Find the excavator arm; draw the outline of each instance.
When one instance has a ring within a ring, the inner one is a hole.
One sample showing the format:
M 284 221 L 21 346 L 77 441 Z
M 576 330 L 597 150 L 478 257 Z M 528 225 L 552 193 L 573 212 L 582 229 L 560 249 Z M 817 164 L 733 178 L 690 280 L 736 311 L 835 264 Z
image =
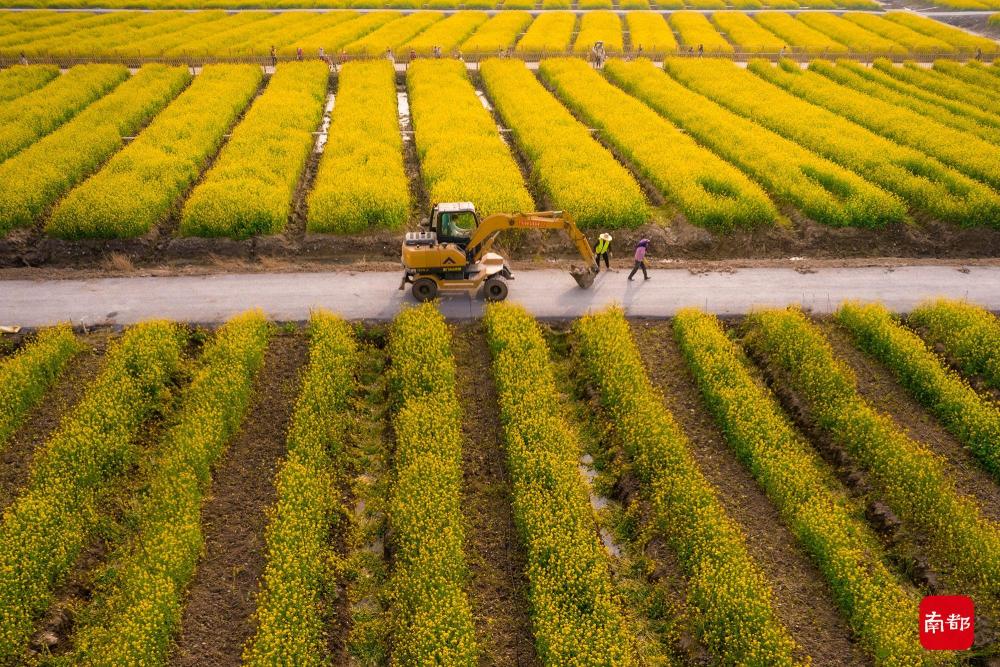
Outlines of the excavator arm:
M 573 269 L 571 273 L 581 287 L 589 287 L 593 282 L 596 272 L 596 258 L 588 240 L 572 219 L 561 211 L 545 211 L 532 213 L 492 214 L 481 221 L 466 246 L 470 261 L 478 262 L 492 247 L 497 237 L 504 231 L 519 229 L 544 229 L 563 230 L 574 244 L 586 265 L 584 269 Z

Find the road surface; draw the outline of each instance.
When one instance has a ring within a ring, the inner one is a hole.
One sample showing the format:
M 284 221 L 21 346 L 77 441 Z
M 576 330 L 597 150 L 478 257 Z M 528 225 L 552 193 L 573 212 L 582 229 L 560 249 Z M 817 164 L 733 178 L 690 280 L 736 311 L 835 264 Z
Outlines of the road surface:
M 907 312 L 923 299 L 938 296 L 966 299 L 1000 312 L 1000 267 L 911 266 L 889 268 L 826 268 L 803 272 L 790 268 L 737 269 L 730 272 L 693 273 L 682 269 L 653 269 L 650 281 L 626 281 L 626 272 L 602 273 L 590 290 L 580 290 L 567 272 L 554 270 L 520 271 L 510 286 L 510 300 L 522 304 L 537 317 L 549 319 L 572 318 L 617 302 L 633 317 L 665 317 L 688 305 L 722 315 L 742 314 L 756 307 L 800 304 L 818 313 L 832 312 L 843 299 L 878 300 L 894 311 Z M 217 323 L 249 308 L 262 308 L 271 318 L 281 321 L 305 321 L 313 308 L 327 308 L 349 319 L 388 320 L 412 300 L 408 292 L 397 291 L 400 273 L 370 272 L 333 272 L 327 273 L 224 274 L 203 276 L 116 278 L 36 281 L 18 280 L 0 282 L 0 325 L 41 326 L 67 320 L 76 325 L 128 324 L 154 317 L 197 323 Z M 479 318 L 483 310 L 482 300 L 463 294 L 445 297 L 440 304 L 445 316 L 456 319 Z

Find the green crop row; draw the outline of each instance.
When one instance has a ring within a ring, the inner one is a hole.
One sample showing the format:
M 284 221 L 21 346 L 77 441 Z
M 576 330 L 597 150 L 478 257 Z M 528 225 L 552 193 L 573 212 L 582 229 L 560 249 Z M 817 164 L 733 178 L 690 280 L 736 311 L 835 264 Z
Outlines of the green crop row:
M 287 441 L 287 456 L 276 477 L 277 502 L 270 512 L 266 538 L 266 561 L 256 613 L 257 631 L 244 652 L 244 664 L 265 666 L 283 662 L 300 666 L 330 664 L 325 628 L 331 614 L 324 604 L 336 582 L 329 540 L 333 526 L 346 511 L 340 490 L 348 472 L 345 466 L 345 436 L 350 419 L 347 415 L 359 353 L 349 324 L 322 310 L 312 314 L 309 330 L 310 357 L 290 425 Z
M 995 145 L 1000 145 L 1000 117 L 991 117 L 988 113 L 966 114 L 944 105 L 902 92 L 890 85 L 885 85 L 882 73 L 855 62 L 841 59 L 835 66 L 825 61 L 813 61 L 810 65 L 810 70 L 850 88 L 886 103 L 914 111 L 925 117 L 956 129 L 968 132 Z
M 606 140 L 668 198 L 676 202 L 691 223 L 720 231 L 773 223 L 779 214 L 761 188 L 737 169 L 698 144 L 645 105 L 609 83 L 580 58 L 544 59 L 539 68 L 542 78 L 566 104 L 591 125 L 602 131 Z
M 209 158 L 217 152 L 227 131 L 255 94 L 262 77 L 261 68 L 248 65 L 212 65 L 204 68 L 189 88 L 173 102 L 132 142 L 108 161 L 100 171 L 67 195 L 55 209 L 45 229 L 49 234 L 64 238 L 125 238 L 143 235 L 167 217 L 171 209 L 197 179 Z
M 46 85 L 59 74 L 59 68 L 53 65 L 38 65 L 28 66 L 16 65 L 0 72 L 0 104 L 5 103 L 29 93 Z
M 922 336 L 933 346 L 942 346 L 946 355 L 953 359 L 966 374 L 981 376 L 992 389 L 1000 390 L 1000 322 L 985 309 L 965 302 L 942 300 L 922 304 L 910 314 L 908 322 L 919 329 Z
M 36 404 L 62 371 L 70 359 L 83 348 L 75 339 L 71 328 L 66 324 L 42 330 L 35 339 L 12 357 L 0 362 L 0 449 L 21 423 L 29 410 Z
M 565 53 L 570 47 L 573 33 L 577 20 L 576 14 L 566 11 L 552 11 L 541 15 L 536 18 L 516 45 L 515 50 L 520 53 L 530 54 L 553 53 Z
M 600 542 L 584 482 L 577 469 L 580 447 L 577 436 L 562 414 L 549 353 L 537 323 L 519 306 L 499 304 L 488 307 L 484 321 L 493 358 L 493 374 L 499 397 L 499 407 L 513 489 L 514 518 L 526 548 L 532 622 L 538 655 L 544 665 L 624 665 L 635 663 L 634 640 L 624 622 L 610 578 L 609 559 Z
M 812 420 L 864 468 L 869 471 L 869 483 L 901 520 L 926 534 L 928 550 L 936 559 L 950 564 L 965 584 L 979 587 L 996 596 L 1000 579 L 1000 527 L 982 516 L 976 502 L 957 491 L 944 461 L 922 445 L 912 440 L 887 416 L 878 412 L 859 395 L 853 373 L 834 357 L 832 349 L 816 326 L 810 323 L 801 311 L 792 309 L 763 311 L 749 316 L 746 342 L 776 370 L 803 401 Z
M 55 79 L 43 87 L 0 105 L 0 163 L 67 121 L 89 104 L 107 93 L 129 77 L 129 72 L 125 66 L 93 64 L 73 67 L 66 74 Z
M 487 54 L 496 53 L 513 45 L 519 36 L 530 24 L 534 18 L 526 11 L 509 11 L 497 14 L 484 23 L 467 39 L 460 45 L 463 52 L 473 54 Z
M 160 65 L 147 65 L 113 91 L 90 106 L 60 128 L 0 165 L 0 182 L 6 184 L 0 190 L 0 235 L 12 228 L 29 226 L 38 219 L 63 195 L 94 172 L 124 144 L 123 137 L 133 135 L 175 97 L 191 79 L 186 68 Z
M 480 71 L 486 88 L 501 118 L 511 127 L 514 139 L 531 163 L 533 177 L 546 197 L 550 198 L 556 207 L 566 211 L 584 227 L 635 227 L 648 221 L 650 212 L 638 183 L 591 135 L 587 128 L 576 120 L 539 82 L 521 61 L 491 59 L 480 64 Z
M 835 226 L 879 227 L 905 219 L 905 207 L 900 200 L 849 171 L 756 124 L 731 112 L 680 84 L 647 61 L 624 62 L 612 61 L 605 66 L 605 72 L 613 82 L 676 124 L 701 143 L 740 168 L 763 185 L 778 201 L 791 203 L 814 221 Z
M 933 157 L 967 175 L 995 188 L 1000 184 L 1000 148 L 971 134 L 941 124 L 921 114 L 880 100 L 841 85 L 812 70 L 825 67 L 832 70 L 832 65 L 825 61 L 813 61 L 809 71 L 793 68 L 755 67 L 754 72 L 800 98 L 850 120 L 875 133 L 902 145 L 911 147 Z M 1000 212 L 993 217 L 1000 223 Z
M 175 422 L 159 446 L 135 518 L 136 534 L 111 555 L 105 567 L 93 602 L 76 622 L 74 644 L 76 664 L 111 667 L 115 665 L 165 665 L 174 635 L 180 624 L 184 594 L 205 547 L 200 514 L 211 481 L 211 469 L 242 422 L 250 403 L 254 379 L 262 365 L 271 327 L 260 311 L 239 315 L 220 328 L 205 348 L 197 371 L 183 394 Z
M 732 63 L 699 59 L 670 59 L 665 64 L 667 71 L 685 85 L 734 111 L 851 170 L 905 199 L 911 207 L 924 210 L 944 221 L 968 225 L 1000 225 L 1000 196 L 988 187 L 957 172 L 918 150 L 898 145 L 832 112 L 809 103 L 770 83 L 795 75 L 764 61 L 752 60 L 747 71 Z M 783 60 L 783 67 L 798 69 L 798 64 Z
M 403 162 L 402 142 L 399 129 L 394 68 L 390 62 L 380 61 L 346 63 L 341 69 L 338 79 L 338 90 L 324 151 L 308 202 L 308 232 L 361 232 L 370 227 L 397 229 L 404 225 L 409 215 L 410 203 L 409 185 Z
M 456 60 L 423 59 L 409 66 L 407 72 L 407 85 L 416 146 L 425 187 L 432 202 L 472 201 L 481 215 L 503 212 L 528 211 L 535 209 L 518 166 L 508 147 L 497 132 L 496 123 L 481 103 L 468 79 L 464 63 Z
M 237 127 L 215 163 L 187 200 L 181 218 L 179 234 L 193 236 L 224 236 L 243 238 L 261 234 L 274 234 L 283 231 L 291 211 L 293 195 L 314 143 L 312 133 L 319 125 L 322 118 L 329 75 L 328 65 L 318 61 L 283 63 L 272 77 L 263 94 L 255 101 L 244 119 Z
M 476 665 L 478 654 L 470 605 L 465 590 L 468 574 L 464 553 L 464 526 L 461 506 L 462 450 L 461 408 L 457 396 L 455 363 L 450 344 L 451 335 L 443 317 L 432 303 L 403 311 L 393 322 L 388 348 L 391 361 L 388 383 L 396 409 L 392 424 L 397 441 L 394 455 L 395 475 L 388 513 L 392 536 L 395 569 L 389 586 L 392 598 L 393 624 L 393 663 L 400 665 Z
M 676 51 L 679 47 L 673 32 L 662 14 L 651 12 L 629 12 L 626 17 L 632 51 L 638 53 L 641 47 L 643 53 L 648 54 L 668 53 Z
M 1000 412 L 994 404 L 980 396 L 960 377 L 946 366 L 924 343 L 919 336 L 899 324 L 883 305 L 846 303 L 841 306 L 836 315 L 837 321 L 850 331 L 859 347 L 876 357 L 888 366 L 912 395 L 934 413 L 955 437 L 971 450 L 985 469 L 1000 479 Z
M 135 462 L 140 452 L 135 442 L 143 423 L 164 400 L 166 386 L 180 366 L 182 337 L 176 326 L 163 322 L 148 322 L 129 329 L 120 340 L 109 348 L 103 370 L 53 436 L 33 457 L 28 485 L 4 513 L 0 529 L 0 658 L 13 662 L 21 655 L 35 626 L 34 617 L 50 605 L 55 587 L 62 581 L 92 534 L 101 511 L 99 500 L 102 491 L 114 483 Z
M 613 309 L 602 314 L 585 316 L 575 323 L 574 331 L 580 342 L 581 359 L 591 382 L 597 387 L 613 431 L 632 464 L 650 504 L 651 518 L 655 531 L 672 547 L 688 580 L 688 602 L 700 614 L 696 623 L 706 647 L 724 664 L 794 665 L 795 643 L 775 612 L 772 592 L 768 582 L 748 552 L 740 527 L 729 517 L 692 456 L 686 436 L 663 403 L 663 398 L 650 382 L 621 309 Z
M 716 318 L 696 310 L 679 311 L 674 322 L 674 333 L 705 400 L 731 447 L 757 480 L 828 581 L 836 601 L 868 651 L 880 665 L 923 664 L 928 658 L 917 641 L 917 602 L 886 565 L 884 550 L 825 466 L 792 427 L 772 394 L 752 375 L 739 348 L 726 335 Z

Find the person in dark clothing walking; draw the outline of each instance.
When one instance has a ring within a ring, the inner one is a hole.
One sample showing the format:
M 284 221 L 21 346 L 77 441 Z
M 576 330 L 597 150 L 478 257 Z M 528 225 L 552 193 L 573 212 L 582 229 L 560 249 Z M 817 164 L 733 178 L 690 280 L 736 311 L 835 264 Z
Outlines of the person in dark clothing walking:
M 276 67 L 277 62 L 277 58 L 275 46 L 272 45 L 270 51 L 270 56 L 271 60 L 272 68 Z
M 628 277 L 628 281 L 632 281 L 636 272 L 641 268 L 645 280 L 649 280 L 649 276 L 647 273 L 647 268 L 644 260 L 649 242 L 649 239 L 644 238 L 639 241 L 635 248 L 634 261 L 634 266 Z
M 610 244 L 612 240 L 612 236 L 608 233 L 600 233 L 598 242 L 594 245 L 594 250 L 598 272 L 601 260 L 603 259 L 607 270 L 610 270 L 609 260 L 610 250 Z

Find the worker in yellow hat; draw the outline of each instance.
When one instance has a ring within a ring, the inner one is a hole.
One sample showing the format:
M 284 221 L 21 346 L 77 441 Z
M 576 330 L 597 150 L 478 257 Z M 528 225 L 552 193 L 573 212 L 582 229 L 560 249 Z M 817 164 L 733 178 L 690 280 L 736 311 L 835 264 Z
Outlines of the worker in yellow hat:
M 610 270 L 609 258 L 610 254 L 610 244 L 612 240 L 612 236 L 606 232 L 600 234 L 597 242 L 594 247 L 594 252 L 596 257 L 598 272 L 601 260 L 603 259 L 606 269 Z

